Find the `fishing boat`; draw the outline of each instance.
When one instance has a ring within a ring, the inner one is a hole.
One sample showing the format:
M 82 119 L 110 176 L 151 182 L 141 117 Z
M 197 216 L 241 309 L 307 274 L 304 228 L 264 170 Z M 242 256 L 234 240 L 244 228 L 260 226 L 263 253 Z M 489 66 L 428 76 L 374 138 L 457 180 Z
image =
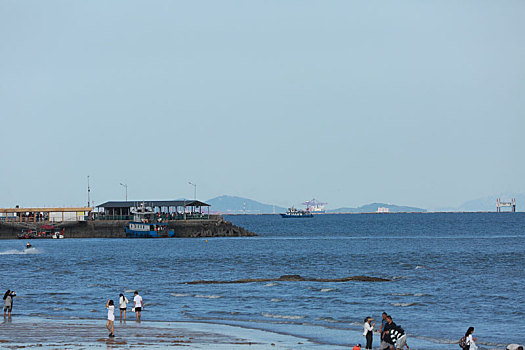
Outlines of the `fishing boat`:
M 32 228 L 22 229 L 21 233 L 16 236 L 20 239 L 64 239 L 64 229 L 60 230 L 51 225 L 41 225 L 40 227 L 31 229 Z
M 167 223 L 163 223 L 155 219 L 155 212 L 148 210 L 143 202 L 142 205 L 135 210 L 131 211 L 134 216 L 134 220 L 129 222 L 125 227 L 126 237 L 131 238 L 147 238 L 174 237 L 174 230 L 169 228 Z
M 280 214 L 282 218 L 312 218 L 313 214 L 307 210 L 300 210 L 293 207 L 289 208 L 286 213 L 282 213 Z

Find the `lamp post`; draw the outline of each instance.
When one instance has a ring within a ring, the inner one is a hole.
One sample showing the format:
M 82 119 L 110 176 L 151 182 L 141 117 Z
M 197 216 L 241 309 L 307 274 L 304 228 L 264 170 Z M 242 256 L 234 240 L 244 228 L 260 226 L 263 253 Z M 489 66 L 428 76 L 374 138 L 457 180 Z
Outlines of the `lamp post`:
M 194 187 L 194 200 L 196 200 L 196 191 L 197 185 L 193 183 L 190 181 L 187 183 L 191 185 Z
M 87 179 L 87 190 L 88 198 L 87 205 L 88 203 L 87 207 L 90 207 L 90 184 L 89 180 L 90 176 L 88 174 Z
M 128 185 L 126 184 L 121 183 L 119 184 L 125 188 L 125 197 L 127 203 L 128 197 Z

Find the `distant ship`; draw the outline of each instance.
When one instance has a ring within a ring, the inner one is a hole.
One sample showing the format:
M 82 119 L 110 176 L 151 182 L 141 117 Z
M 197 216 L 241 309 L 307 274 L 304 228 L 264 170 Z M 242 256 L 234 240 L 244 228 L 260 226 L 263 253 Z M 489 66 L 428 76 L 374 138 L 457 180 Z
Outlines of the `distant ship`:
M 286 218 L 309 218 L 313 217 L 313 214 L 307 210 L 299 210 L 293 207 L 289 208 L 286 213 L 280 213 L 281 217 Z
M 314 214 L 326 213 L 325 212 L 325 208 L 324 206 L 329 203 L 318 202 L 314 197 L 312 200 L 308 200 L 303 203 L 302 204 L 306 206 L 306 210 Z

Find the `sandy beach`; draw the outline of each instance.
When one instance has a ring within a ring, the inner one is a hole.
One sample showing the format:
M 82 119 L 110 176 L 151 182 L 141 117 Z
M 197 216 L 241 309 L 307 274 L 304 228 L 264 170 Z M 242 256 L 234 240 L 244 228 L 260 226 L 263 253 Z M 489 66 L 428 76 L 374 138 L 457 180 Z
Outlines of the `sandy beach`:
M 266 349 L 271 348 L 284 349 L 318 347 L 319 345 L 302 338 L 270 332 L 233 326 L 192 322 L 156 322 L 144 321 L 137 323 L 133 318 L 123 322 L 115 321 L 115 338 L 109 338 L 105 325 L 105 320 L 79 319 L 62 319 L 27 317 L 13 317 L 2 322 L 0 328 L 0 347 L 14 349 L 35 347 L 45 349 L 67 348 L 72 349 L 95 348 L 120 349 L 127 348 L 144 348 L 157 349 L 174 346 L 181 346 L 198 349 L 248 349 Z

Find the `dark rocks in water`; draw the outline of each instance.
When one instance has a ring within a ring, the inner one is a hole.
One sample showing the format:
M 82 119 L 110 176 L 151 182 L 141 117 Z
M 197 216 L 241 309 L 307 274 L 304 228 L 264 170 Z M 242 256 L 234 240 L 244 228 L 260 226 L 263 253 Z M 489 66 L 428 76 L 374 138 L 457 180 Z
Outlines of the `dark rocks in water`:
M 388 279 L 376 277 L 366 276 L 352 276 L 348 277 L 331 279 L 321 278 L 306 278 L 299 275 L 284 275 L 276 279 L 274 278 L 254 278 L 235 280 L 230 281 L 202 280 L 186 282 L 183 282 L 183 284 L 228 284 L 243 283 L 266 282 L 280 282 L 278 281 L 287 282 L 347 282 L 351 281 L 368 282 L 388 282 L 392 280 Z

